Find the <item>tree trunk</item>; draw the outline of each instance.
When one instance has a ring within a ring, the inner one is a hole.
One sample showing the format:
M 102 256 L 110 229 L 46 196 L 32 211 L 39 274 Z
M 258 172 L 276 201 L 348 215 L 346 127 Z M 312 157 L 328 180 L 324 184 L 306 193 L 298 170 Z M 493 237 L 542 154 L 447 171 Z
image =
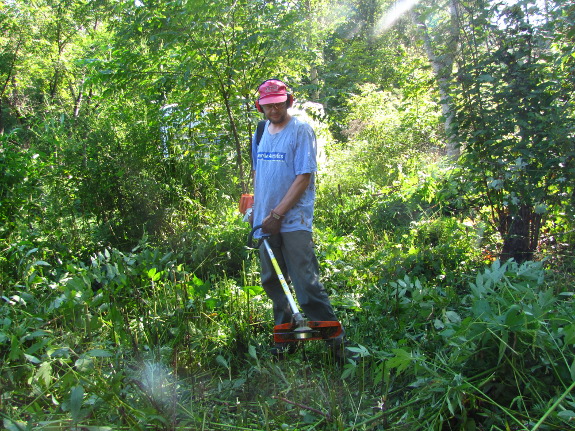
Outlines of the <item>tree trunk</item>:
M 79 84 L 78 95 L 74 97 L 74 101 L 73 118 L 78 118 L 81 106 L 83 99 L 83 92 L 84 78 L 82 78 Z M 72 85 L 71 86 L 71 92 L 74 93 Z
M 311 69 L 310 74 L 310 78 L 311 84 L 315 86 L 317 88 L 312 92 L 312 97 L 313 101 L 318 101 L 320 97 L 319 84 L 319 80 L 317 67 L 313 66 Z
M 3 109 L 2 100 L 0 97 L 0 135 L 3 135 L 4 133 L 5 125 L 4 127 L 4 122 Z
M 438 84 L 442 114 L 444 119 L 444 128 L 446 139 L 446 146 L 447 156 L 450 160 L 455 161 L 460 157 L 460 150 L 454 133 L 452 129 L 452 125 L 454 117 L 454 112 L 452 108 L 452 99 L 450 89 L 453 79 L 453 67 L 459 39 L 456 0 L 450 1 L 450 22 L 447 32 L 447 36 L 445 46 L 435 47 L 426 24 L 420 13 L 412 11 L 412 19 L 419 30 L 420 36 L 422 38 L 425 50 Z
M 11 61 L 6 74 L 6 78 L 0 90 L 0 134 L 4 134 L 5 127 L 4 120 L 3 110 L 2 105 L 2 100 L 4 99 L 10 80 L 14 81 L 15 77 L 14 73 L 17 57 L 20 49 L 23 44 L 23 37 L 20 36 L 16 46 L 12 55 L 12 61 Z M 7 108 L 11 107 L 9 101 L 7 104 Z
M 230 103 L 229 96 L 222 83 L 220 83 L 220 87 L 221 95 L 223 99 L 226 110 L 230 123 L 232 134 L 235 144 L 237 165 L 238 169 L 238 177 L 240 180 L 241 193 L 248 193 L 248 189 L 243 167 L 241 139 L 240 139 L 236 124 L 236 121 L 231 108 Z
M 513 258 L 516 262 L 521 263 L 532 259 L 538 245 L 540 233 L 541 215 L 535 213 L 533 208 L 529 205 L 521 205 L 518 209 L 515 215 L 509 214 L 499 220 L 499 227 L 504 241 L 500 256 L 500 260 L 504 262 Z

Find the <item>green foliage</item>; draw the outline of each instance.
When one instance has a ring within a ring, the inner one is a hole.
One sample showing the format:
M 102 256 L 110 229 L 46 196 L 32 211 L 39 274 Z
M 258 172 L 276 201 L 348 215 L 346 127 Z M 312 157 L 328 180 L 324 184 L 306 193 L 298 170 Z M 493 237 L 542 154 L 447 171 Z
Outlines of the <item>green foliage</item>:
M 13 135 L 0 135 L 0 198 L 1 202 L 0 209 L 0 213 L 1 237 L 3 238 L 10 233 L 19 215 L 21 216 L 23 212 L 27 212 L 26 208 L 30 199 L 35 197 L 35 193 L 38 189 L 37 183 L 39 179 L 40 173 L 38 155 L 29 150 L 22 150 L 15 144 Z
M 377 237 L 386 242 L 388 233 L 397 229 L 408 228 L 409 224 L 442 209 L 446 203 L 439 194 L 445 182 L 445 173 L 433 164 L 423 167 L 423 161 L 430 161 L 433 156 L 435 139 L 433 130 L 437 125 L 436 110 L 429 104 L 404 100 L 404 105 L 400 106 L 400 97 L 388 93 L 378 92 L 371 93 L 367 87 L 362 97 L 354 98 L 354 108 L 350 116 L 350 124 L 358 126 L 353 133 L 354 140 L 328 149 L 328 165 L 319 174 L 318 200 L 316 206 L 316 225 L 330 228 L 341 234 L 353 234 L 357 237 Z M 428 131 L 425 135 L 412 132 L 420 129 Z
M 377 91 L 373 85 L 364 85 L 359 95 L 351 97 L 348 103 L 350 109 L 347 120 L 348 128 L 345 132 L 348 136 L 348 142 L 326 149 L 329 159 L 323 185 L 330 188 L 330 193 L 334 193 L 337 186 L 338 192 L 355 194 L 370 188 L 376 191 L 393 184 L 394 180 L 403 175 L 408 175 L 417 168 L 421 159 L 437 150 L 439 145 L 438 136 L 438 118 L 437 106 L 422 95 L 416 99 L 407 98 L 398 93 Z
M 488 426 L 505 423 L 521 426 L 526 423 L 531 429 L 540 417 L 548 419 L 547 425 L 565 426 L 569 420 L 573 374 L 573 327 L 570 317 L 574 310 L 571 293 L 556 291 L 545 283 L 541 263 L 519 265 L 509 262 L 503 265 L 496 261 L 491 267 L 479 272 L 466 295 L 444 294 L 426 283 L 407 277 L 370 292 L 363 301 L 370 318 L 369 327 L 373 333 L 396 333 L 399 338 L 382 353 L 374 346 L 371 355 L 378 359 L 381 378 L 403 398 L 409 413 L 405 418 L 418 414 L 420 426 L 431 430 L 447 426 L 463 427 Z M 559 405 L 564 405 L 564 414 L 556 410 Z M 401 325 L 395 332 L 391 324 Z M 408 406 L 412 400 L 416 406 Z
M 571 90 L 564 86 L 563 68 L 554 66 L 553 53 L 549 51 L 548 39 L 558 37 L 557 21 L 550 19 L 543 23 L 532 19 L 532 13 L 545 13 L 528 2 L 519 2 L 512 6 L 479 10 L 474 20 L 481 25 L 473 26 L 473 40 L 465 40 L 463 47 L 465 56 L 459 66 L 458 77 L 459 88 L 455 89 L 456 115 L 455 130 L 465 151 L 461 162 L 464 169 L 464 181 L 472 187 L 472 196 L 479 196 L 492 213 L 490 220 L 501 234 L 503 241 L 503 257 L 522 261 L 530 258 L 539 243 L 540 228 L 546 218 L 557 209 L 571 207 L 570 199 L 573 170 L 573 150 L 571 145 L 573 108 L 569 95 Z M 490 50 L 476 52 L 477 40 L 493 41 Z
M 142 91 L 160 107 L 178 105 L 188 119 L 203 117 L 201 123 L 209 119 L 208 127 L 200 130 L 203 136 L 213 142 L 220 139 L 224 146 L 207 148 L 213 157 L 230 159 L 226 163 L 234 164 L 236 181 L 241 192 L 246 193 L 249 171 L 244 166 L 245 147 L 255 112 L 253 108 L 254 90 L 261 81 L 271 76 L 295 74 L 305 60 L 299 56 L 307 56 L 302 22 L 297 18 L 304 6 L 297 4 L 267 3 L 225 0 L 218 2 L 188 2 L 158 3 L 141 7 L 136 4 L 124 4 L 128 18 L 115 24 L 117 35 L 114 58 L 98 60 L 101 67 L 107 72 L 95 76 L 121 90 Z M 170 148 L 170 154 L 179 157 L 180 153 L 173 153 L 178 148 Z M 183 133 L 190 124 L 181 124 Z M 134 82 L 134 74 L 141 78 Z M 301 55 L 291 55 L 294 51 Z M 165 146 L 172 147 L 170 141 Z
M 321 81 L 317 84 L 321 101 L 325 104 L 332 131 L 339 140 L 346 140 L 345 130 L 349 124 L 346 119 L 348 112 L 347 106 L 350 96 L 359 96 L 362 86 L 369 83 L 378 91 L 401 88 L 404 92 L 415 87 L 424 88 L 421 83 L 429 79 L 428 72 L 422 64 L 422 51 L 415 46 L 413 29 L 402 16 L 395 17 L 395 25 L 384 28 L 384 22 L 389 11 L 394 9 L 390 2 L 377 0 L 351 0 L 344 2 L 329 2 L 324 13 L 319 19 L 322 24 L 322 31 L 328 32 L 322 47 L 323 61 L 318 68 Z
M 3 293 L 0 311 L 0 353 L 3 359 L 0 374 L 4 399 L 10 407 L 5 412 L 13 423 L 30 416 L 46 423 L 84 423 L 93 415 L 109 423 L 118 422 L 131 429 L 144 429 L 146 424 L 172 419 L 173 407 L 164 396 L 173 392 L 167 385 L 175 385 L 171 372 L 166 371 L 166 363 L 177 364 L 177 370 L 186 374 L 202 368 L 223 351 L 239 354 L 247 350 L 249 341 L 256 333 L 251 325 L 267 319 L 267 310 L 258 303 L 263 291 L 252 282 L 241 289 L 234 280 L 224 278 L 203 280 L 188 272 L 172 253 L 162 254 L 144 244 L 129 254 L 109 248 L 92 256 L 88 265 L 70 262 L 63 268 L 51 268 L 47 262 L 31 260 L 27 267 L 27 285 L 16 285 Z M 126 408 L 123 412 L 118 412 L 117 406 L 124 404 Z M 32 393 L 21 386 L 25 380 Z M 38 250 L 31 250 L 25 255 L 31 257 Z
M 302 429 L 323 423 L 329 429 L 340 430 L 384 422 L 383 410 L 393 429 L 416 425 L 427 429 L 521 423 L 566 424 L 570 417 L 574 330 L 572 293 L 546 282 L 542 263 L 518 265 L 510 261 L 501 266 L 498 261 L 476 273 L 464 289 L 454 289 L 436 277 L 413 276 L 373 278 L 398 264 L 361 260 L 363 266 L 352 265 L 360 256 L 358 239 L 321 235 L 320 249 L 328 286 L 332 291 L 335 305 L 363 361 L 336 367 L 325 358 L 321 344 L 309 344 L 306 353 L 310 362 L 303 362 L 295 355 L 279 366 L 270 362 L 266 351 L 271 329 L 269 304 L 258 285 L 254 259 L 247 258 L 240 283 L 224 275 L 201 278 L 189 271 L 185 256 L 160 252 L 144 243 L 128 254 L 109 248 L 93 255 L 88 265 L 70 262 L 58 269 L 39 259 L 42 251 L 23 249 L 26 285 L 15 285 L 3 294 L 0 309 L 0 376 L 7 405 L 5 427 L 30 424 L 30 419 L 53 424 L 76 424 L 88 427 L 110 423 L 133 429 L 143 429 L 151 424 L 174 427 L 228 423 L 258 429 L 289 423 Z M 413 227 L 414 244 L 433 248 L 431 241 L 451 240 L 434 257 L 455 252 L 457 225 L 445 219 Z M 347 285 L 335 286 L 337 268 L 346 273 Z M 458 266 L 456 261 L 445 258 L 442 264 Z M 302 372 L 308 384 L 302 386 Z
M 446 218 L 442 218 L 435 220 L 427 220 L 419 222 L 414 222 L 407 233 L 403 234 L 401 240 L 394 249 L 386 250 L 382 254 L 377 254 L 374 258 L 381 261 L 383 268 L 395 268 L 394 276 L 399 277 L 406 275 L 429 280 L 436 279 L 437 284 L 454 288 L 463 284 L 461 274 L 465 274 L 477 265 L 481 257 L 477 245 L 478 241 L 477 232 L 471 224 L 461 223 L 455 220 Z
M 573 6 L 549 1 L 544 20 L 535 19 L 526 2 L 486 9 L 483 3 L 457 2 L 466 36 L 476 37 L 461 50 L 459 89 L 452 95 L 460 116 L 456 125 L 468 150 L 459 169 L 443 169 L 432 164 L 442 146 L 438 104 L 412 28 L 403 20 L 385 32 L 373 31 L 386 4 L 373 0 L 333 4 L 329 2 L 45 2 L 0 4 L 0 254 L 0 376 L 2 424 L 5 429 L 262 429 L 324 430 L 411 429 L 568 429 L 575 417 L 573 348 L 575 336 L 572 284 L 572 200 L 572 126 Z M 310 343 L 280 364 L 272 362 L 268 348 L 272 341 L 271 306 L 259 284 L 257 256 L 244 248 L 248 231 L 236 210 L 253 110 L 254 86 L 271 75 L 290 78 L 298 100 L 310 95 L 327 101 L 325 123 L 344 141 L 327 144 L 328 163 L 319 174 L 315 235 L 324 284 L 360 360 L 335 365 L 321 343 Z M 546 238 L 539 253 L 552 255 L 541 263 L 493 262 L 494 235 L 486 227 L 523 198 L 527 194 Z M 443 35 L 434 39 L 444 46 L 456 46 Z

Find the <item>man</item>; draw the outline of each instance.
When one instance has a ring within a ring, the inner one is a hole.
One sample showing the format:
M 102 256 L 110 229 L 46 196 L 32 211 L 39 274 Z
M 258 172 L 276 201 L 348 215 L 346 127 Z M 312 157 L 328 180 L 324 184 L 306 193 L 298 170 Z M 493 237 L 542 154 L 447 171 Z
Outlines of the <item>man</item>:
M 328 296 L 319 279 L 319 265 L 314 251 L 312 237 L 312 224 L 315 195 L 315 181 L 317 144 L 314 132 L 310 125 L 290 115 L 287 110 L 294 102 L 284 83 L 275 79 L 264 81 L 258 88 L 259 96 L 255 106 L 268 119 L 260 143 L 256 145 L 254 135 L 252 149 L 254 187 L 253 226 L 263 225 L 261 231 L 253 235 L 260 238 L 262 232 L 269 236 L 268 240 L 284 276 L 291 280 L 301 309 L 310 321 L 337 321 L 336 317 Z M 292 311 L 265 248 L 261 246 L 260 253 L 262 287 L 273 302 L 275 325 L 291 322 Z M 340 338 L 330 340 L 332 350 L 338 359 L 343 359 L 351 353 L 343 346 L 343 333 Z M 271 353 L 281 358 L 285 352 L 294 352 L 296 345 L 288 343 L 278 343 Z

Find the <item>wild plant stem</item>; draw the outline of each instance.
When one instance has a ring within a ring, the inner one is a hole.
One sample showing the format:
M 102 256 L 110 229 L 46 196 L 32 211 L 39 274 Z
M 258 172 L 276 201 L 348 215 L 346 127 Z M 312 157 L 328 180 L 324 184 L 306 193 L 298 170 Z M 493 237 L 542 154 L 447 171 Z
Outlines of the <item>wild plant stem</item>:
M 283 397 L 279 397 L 275 396 L 273 398 L 295 406 L 309 411 L 313 413 L 315 413 L 324 417 L 329 421 L 331 420 L 331 415 L 329 412 L 325 413 L 319 410 L 306 405 L 289 400 Z
M 343 431 L 351 431 L 357 429 L 362 426 L 373 422 L 377 420 L 383 416 L 389 414 L 394 413 L 395 411 L 403 409 L 409 406 L 423 401 L 419 399 L 415 399 L 406 403 L 387 410 L 382 411 L 379 413 L 360 423 L 354 424 L 351 428 L 347 428 Z
M 532 431 L 536 431 L 543 423 L 546 419 L 558 406 L 573 389 L 575 386 L 575 380 L 567 389 L 553 404 L 550 409 L 548 409 L 545 413 L 535 425 L 531 430 Z

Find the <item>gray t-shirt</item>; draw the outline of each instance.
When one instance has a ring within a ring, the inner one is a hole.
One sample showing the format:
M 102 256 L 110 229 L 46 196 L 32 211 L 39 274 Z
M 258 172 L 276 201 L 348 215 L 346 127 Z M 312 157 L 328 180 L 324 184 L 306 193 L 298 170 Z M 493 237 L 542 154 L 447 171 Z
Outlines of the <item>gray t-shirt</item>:
M 283 130 L 272 136 L 268 131 L 269 122 L 267 123 L 259 145 L 255 146 L 255 134 L 253 139 L 252 152 L 253 168 L 256 172 L 254 191 L 254 226 L 260 225 L 265 217 L 278 205 L 294 181 L 297 175 L 312 173 L 310 184 L 297 204 L 286 213 L 282 221 L 281 232 L 289 232 L 301 230 L 311 231 L 315 196 L 315 181 L 317 144 L 314 132 L 310 125 L 292 116 L 290 121 Z M 253 236 L 261 237 L 261 229 Z

